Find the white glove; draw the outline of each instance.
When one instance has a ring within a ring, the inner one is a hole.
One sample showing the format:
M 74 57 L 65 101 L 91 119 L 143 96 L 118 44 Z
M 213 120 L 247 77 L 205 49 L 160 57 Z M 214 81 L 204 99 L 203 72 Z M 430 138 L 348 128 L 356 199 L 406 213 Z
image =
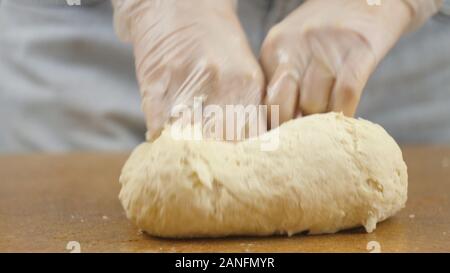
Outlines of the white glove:
M 136 63 L 136 71 L 143 101 L 143 107 L 147 122 L 147 139 L 151 140 L 158 136 L 167 122 L 172 122 L 171 113 L 173 107 L 183 104 L 192 107 L 194 97 L 203 97 L 205 105 L 216 104 L 222 107 L 229 104 L 258 105 L 262 102 L 264 87 L 264 76 L 259 64 L 252 53 L 237 17 L 235 9 L 235 1 L 229 0 L 212 1 L 208 0 L 191 0 L 187 1 L 167 0 L 114 0 L 116 29 L 122 38 L 133 43 Z M 235 128 L 236 131 L 244 128 Z
M 382 0 L 380 6 L 370 6 L 368 1 L 360 0 L 308 0 L 280 23 L 272 28 L 263 44 L 260 58 L 268 83 L 266 102 L 269 105 L 280 105 L 280 118 L 281 122 L 303 115 L 333 111 L 343 112 L 349 116 L 354 115 L 362 92 L 366 83 L 378 64 L 404 33 L 422 23 L 437 10 L 441 1 L 421 0 Z

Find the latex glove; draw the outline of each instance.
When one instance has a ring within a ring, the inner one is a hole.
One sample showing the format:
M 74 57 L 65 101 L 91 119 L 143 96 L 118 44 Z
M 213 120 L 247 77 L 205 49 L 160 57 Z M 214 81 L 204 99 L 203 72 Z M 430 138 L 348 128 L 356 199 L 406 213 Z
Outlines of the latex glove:
M 252 53 L 237 17 L 235 9 L 235 1 L 225 0 L 216 1 L 206 0 L 191 0 L 187 1 L 167 0 L 114 0 L 116 28 L 122 38 L 133 43 L 137 76 L 143 101 L 142 105 L 147 121 L 147 139 L 151 140 L 158 136 L 166 123 L 175 121 L 171 118 L 171 112 L 174 107 L 181 105 L 192 106 L 194 97 L 202 97 L 205 105 L 214 104 L 222 107 L 227 104 L 258 105 L 263 101 L 264 79 L 263 73 L 257 60 Z M 234 128 L 239 131 L 244 128 Z
M 309 0 L 278 24 L 271 29 L 263 44 L 260 58 L 266 78 L 269 82 L 266 100 L 268 105 L 280 105 L 280 116 L 281 122 L 303 115 L 333 111 L 342 112 L 348 116 L 354 115 L 363 89 L 376 66 L 394 45 L 405 31 L 417 26 L 437 10 L 440 1 L 420 0 L 401 1 L 397 0 L 381 1 L 381 6 L 371 6 L 364 0 Z

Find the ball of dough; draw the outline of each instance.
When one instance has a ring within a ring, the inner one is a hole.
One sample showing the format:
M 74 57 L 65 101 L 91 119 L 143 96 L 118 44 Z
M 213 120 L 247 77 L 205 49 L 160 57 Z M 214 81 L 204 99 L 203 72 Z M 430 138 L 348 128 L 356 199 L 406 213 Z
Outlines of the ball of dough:
M 268 134 L 279 134 L 279 147 L 272 151 L 262 151 L 260 138 L 236 143 L 214 141 L 176 140 L 172 138 L 169 129 L 165 130 L 159 138 L 152 143 L 144 143 L 136 148 L 124 167 L 120 179 L 122 187 L 119 197 L 129 219 L 148 234 L 163 237 L 214 237 L 236 235 L 251 235 L 292 234 L 306 232 L 313 234 L 330 233 L 363 225 L 368 233 L 374 230 L 377 223 L 393 215 L 404 207 L 407 197 L 407 168 L 403 160 L 400 148 L 382 127 L 365 120 L 348 118 L 341 114 L 330 113 L 310 116 L 290 121 Z

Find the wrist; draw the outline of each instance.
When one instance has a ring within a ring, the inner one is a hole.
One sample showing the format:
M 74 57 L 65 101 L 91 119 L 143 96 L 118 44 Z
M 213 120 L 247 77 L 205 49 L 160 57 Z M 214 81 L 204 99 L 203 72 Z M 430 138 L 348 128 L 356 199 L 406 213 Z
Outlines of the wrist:
M 408 26 L 407 31 L 411 31 L 416 29 L 425 23 L 432 15 L 436 14 L 443 5 L 444 0 L 403 0 L 402 1 L 408 8 L 411 15 L 411 21 Z
M 389 6 L 386 8 L 391 11 L 389 17 L 387 21 L 389 25 L 393 26 L 398 25 L 401 32 L 400 35 L 408 31 L 414 20 L 415 15 L 415 11 L 411 6 L 408 0 L 392 1 L 389 0 L 382 3 Z
M 218 1 L 204 0 L 192 0 L 188 1 L 182 0 L 166 0 L 162 1 L 148 0 L 112 0 L 114 11 L 114 21 L 116 32 L 121 39 L 127 42 L 132 42 L 139 34 L 143 27 L 153 25 L 152 22 L 158 21 L 169 21 L 173 18 L 178 21 L 184 22 L 188 24 L 190 20 L 192 23 L 201 21 L 203 18 L 207 18 L 211 16 L 217 16 L 217 14 L 222 14 L 235 16 L 236 12 L 237 0 L 222 0 Z M 162 25 L 170 26 L 166 24 Z

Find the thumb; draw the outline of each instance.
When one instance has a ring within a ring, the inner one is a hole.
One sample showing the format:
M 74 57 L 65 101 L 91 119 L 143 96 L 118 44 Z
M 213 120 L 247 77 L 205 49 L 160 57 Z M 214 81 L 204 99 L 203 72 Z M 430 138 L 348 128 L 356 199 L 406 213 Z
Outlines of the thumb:
M 276 70 L 273 76 L 270 80 L 269 84 L 267 88 L 267 93 L 265 101 L 269 109 L 269 114 L 271 117 L 271 111 L 270 113 L 271 106 L 279 106 L 279 119 L 280 124 L 290 120 L 290 119 L 294 118 L 297 107 L 298 98 L 299 94 L 298 82 L 298 78 L 295 71 L 286 65 L 280 65 Z

